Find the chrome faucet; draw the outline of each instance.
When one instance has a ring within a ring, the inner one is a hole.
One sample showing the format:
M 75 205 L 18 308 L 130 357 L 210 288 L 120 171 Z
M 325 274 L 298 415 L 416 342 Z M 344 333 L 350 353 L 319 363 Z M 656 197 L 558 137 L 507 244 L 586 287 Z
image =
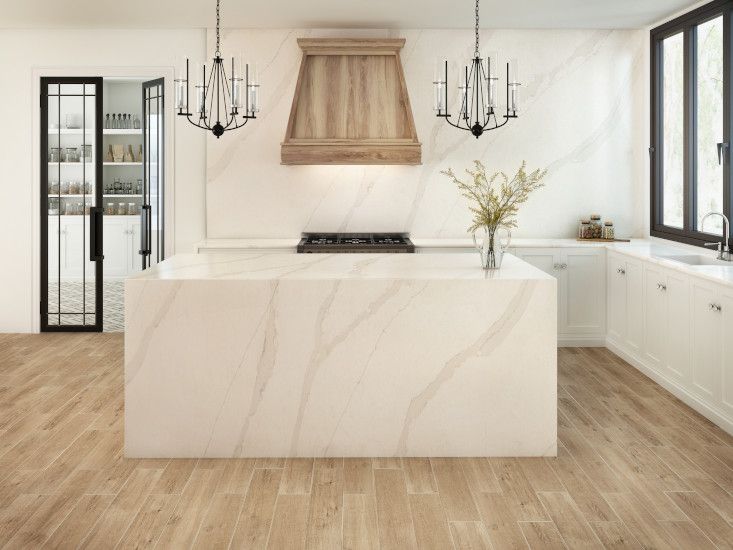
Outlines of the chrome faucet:
M 714 212 L 710 212 L 703 217 L 700 223 L 700 229 L 703 230 L 705 220 L 711 216 L 719 216 L 723 218 L 724 224 L 724 236 L 725 240 L 723 242 L 705 243 L 704 245 L 708 247 L 716 246 L 718 251 L 717 259 L 727 261 L 732 261 L 731 252 L 729 246 L 730 233 L 729 226 L 729 219 L 722 213 Z

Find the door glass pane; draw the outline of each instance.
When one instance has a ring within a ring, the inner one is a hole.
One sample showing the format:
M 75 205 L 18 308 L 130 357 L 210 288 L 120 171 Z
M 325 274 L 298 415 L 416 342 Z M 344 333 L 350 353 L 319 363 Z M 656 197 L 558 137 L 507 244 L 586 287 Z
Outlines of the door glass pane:
M 683 152 L 684 146 L 684 116 L 684 75 L 684 41 L 683 34 L 679 33 L 665 39 L 662 43 L 663 60 L 662 85 L 663 102 L 662 107 L 662 144 L 663 148 L 662 171 L 663 197 L 663 225 L 682 228 L 684 221 L 683 194 L 684 158 Z
M 723 168 L 718 158 L 718 144 L 723 142 L 723 103 L 724 97 L 723 78 L 723 17 L 720 16 L 697 27 L 697 203 L 698 231 L 703 229 L 700 223 L 704 215 L 710 212 L 723 212 Z M 717 215 L 705 221 L 704 230 L 708 233 L 722 234 L 722 219 Z
M 141 248 L 149 250 L 149 254 L 143 257 L 143 267 L 146 268 L 156 264 L 164 259 L 164 184 L 163 180 L 164 160 L 163 156 L 164 138 L 163 118 L 164 110 L 163 83 L 150 82 L 144 85 L 145 148 L 144 157 L 144 170 L 145 182 L 144 201 L 148 208 L 149 215 L 142 220 L 146 227 L 142 230 L 148 237 L 147 245 Z
M 95 176 L 93 155 L 95 148 L 95 90 L 93 85 L 73 84 L 49 85 L 48 92 L 48 150 L 44 152 L 47 156 L 48 164 L 46 187 L 48 196 L 48 228 L 47 243 L 48 275 L 47 298 L 48 309 L 47 320 L 49 325 L 77 326 L 95 325 L 96 289 L 95 281 L 96 264 L 90 260 L 90 239 L 89 210 L 94 204 Z

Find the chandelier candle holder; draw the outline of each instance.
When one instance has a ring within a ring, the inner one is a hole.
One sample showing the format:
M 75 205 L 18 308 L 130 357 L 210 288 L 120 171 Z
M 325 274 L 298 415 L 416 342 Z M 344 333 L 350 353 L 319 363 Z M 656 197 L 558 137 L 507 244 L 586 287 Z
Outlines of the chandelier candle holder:
M 511 59 L 506 65 L 506 113 L 502 116 L 504 120 L 500 123 L 496 114 L 498 106 L 497 84 L 499 80 L 496 71 L 498 67 L 498 55 L 492 52 L 485 62 L 481 57 L 479 49 L 479 0 L 475 1 L 475 45 L 474 56 L 470 65 L 464 67 L 463 75 L 459 77 L 459 90 L 460 110 L 456 119 L 451 121 L 452 117 L 448 112 L 448 61 L 437 63 L 434 80 L 434 108 L 437 117 L 442 117 L 452 126 L 462 130 L 470 131 L 477 139 L 486 131 L 494 130 L 505 125 L 512 119 L 518 118 L 519 108 L 519 80 L 517 59 Z
M 225 63 L 220 50 L 220 0 L 216 2 L 216 48 L 211 67 L 207 70 L 206 63 L 202 64 L 200 70 L 200 80 L 195 83 L 194 90 L 196 103 L 194 114 L 189 109 L 189 58 L 185 59 L 185 74 L 182 65 L 178 67 L 179 74 L 175 77 L 175 107 L 179 116 L 184 116 L 196 127 L 210 131 L 219 139 L 226 131 L 242 127 L 260 111 L 259 82 L 256 67 L 242 62 L 239 57 L 232 57 L 230 77 L 226 72 Z

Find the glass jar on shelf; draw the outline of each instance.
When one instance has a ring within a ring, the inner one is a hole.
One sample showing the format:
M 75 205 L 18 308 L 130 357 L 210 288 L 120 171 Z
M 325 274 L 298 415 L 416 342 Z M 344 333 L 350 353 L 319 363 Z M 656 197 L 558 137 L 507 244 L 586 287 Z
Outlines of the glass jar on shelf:
M 78 154 L 80 162 L 87 162 L 87 163 L 91 162 L 92 154 L 92 148 L 91 144 L 83 144 L 78 149 Z
M 590 219 L 581 219 L 579 224 L 578 231 L 578 239 L 585 239 L 589 238 L 590 232 Z
M 82 202 L 77 202 L 76 205 L 75 211 L 75 215 L 82 215 L 84 212 L 84 207 Z
M 66 201 L 64 204 L 64 215 L 74 215 L 75 213 L 75 205 L 74 203 L 70 201 Z
M 59 188 L 59 194 L 64 195 L 68 195 L 70 190 L 70 184 L 67 180 L 67 182 L 61 182 Z
M 137 182 L 136 190 L 136 194 L 141 195 L 142 195 L 143 191 L 143 181 L 142 179 L 138 179 Z
M 70 183 L 69 181 L 69 194 L 72 195 L 77 195 L 81 193 L 80 185 L 79 182 L 75 181 L 71 181 Z
M 136 204 L 133 202 L 129 202 L 128 205 L 128 210 L 127 214 L 130 215 L 136 215 L 138 214 Z
M 50 195 L 58 195 L 59 193 L 59 182 L 57 181 L 51 181 L 48 185 L 48 191 Z
M 84 187 L 84 193 L 87 194 L 91 194 L 92 192 L 92 186 L 91 182 L 85 182 Z
M 56 163 L 61 161 L 61 148 L 59 147 L 51 147 L 49 157 L 49 162 Z
M 64 158 L 64 162 L 70 163 L 71 162 L 78 162 L 77 151 L 78 150 L 74 147 L 67 147 L 65 150 Z
M 588 238 L 595 239 L 602 239 L 602 232 L 601 215 L 597 214 L 593 214 L 590 218 L 590 237 Z
M 615 240 L 615 231 L 613 223 L 610 219 L 604 222 L 602 238 L 608 240 Z
M 48 209 L 49 207 L 48 214 L 50 216 L 57 216 L 59 213 L 59 199 L 57 198 L 51 198 L 50 200 L 49 198 Z
M 104 213 L 106 215 L 115 215 L 115 210 L 114 203 L 112 202 L 108 202 L 107 201 L 106 206 Z
M 119 202 L 117 206 L 117 210 L 116 214 L 122 216 L 127 215 L 127 204 L 123 202 Z

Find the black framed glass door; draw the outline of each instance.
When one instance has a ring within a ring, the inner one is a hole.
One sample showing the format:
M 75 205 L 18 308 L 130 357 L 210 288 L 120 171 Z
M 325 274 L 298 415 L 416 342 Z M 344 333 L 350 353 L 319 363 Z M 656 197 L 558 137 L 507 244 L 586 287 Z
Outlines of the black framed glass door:
M 163 260 L 165 256 L 164 205 L 165 174 L 164 167 L 164 79 L 160 78 L 150 81 L 144 82 L 142 89 L 143 113 L 143 172 L 143 201 L 141 211 L 141 244 L 142 268 L 145 269 Z
M 102 290 L 103 270 L 102 242 L 103 238 L 102 211 L 100 207 L 102 200 L 102 77 L 43 77 L 41 81 L 41 179 L 41 331 L 101 331 L 103 326 Z

